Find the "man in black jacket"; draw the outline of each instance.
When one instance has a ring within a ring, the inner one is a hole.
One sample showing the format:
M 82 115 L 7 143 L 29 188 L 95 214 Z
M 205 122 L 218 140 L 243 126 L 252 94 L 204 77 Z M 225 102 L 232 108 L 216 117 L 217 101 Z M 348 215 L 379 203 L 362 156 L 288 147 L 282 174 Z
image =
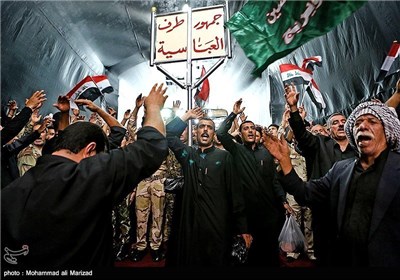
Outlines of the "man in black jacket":
M 397 267 L 400 262 L 400 223 L 398 217 L 400 209 L 400 183 L 398 179 L 400 175 L 398 164 L 400 157 L 399 151 L 400 145 L 400 122 L 395 114 L 384 104 L 377 102 L 366 102 L 359 105 L 348 118 L 345 127 L 346 134 L 350 143 L 358 152 L 357 158 L 344 160 L 335 163 L 326 175 L 319 179 L 313 180 L 306 183 L 299 178 L 292 167 L 287 145 L 283 139 L 279 140 L 271 135 L 264 135 L 265 145 L 280 163 L 283 175 L 280 179 L 285 190 L 294 195 L 297 202 L 307 205 L 328 205 L 328 210 L 324 214 L 329 224 L 329 233 L 327 237 L 329 244 L 329 265 L 361 267 L 360 266 Z
M 230 257 L 233 237 L 236 233 L 242 235 L 248 248 L 251 242 L 251 237 L 247 232 L 247 224 L 244 207 L 242 188 L 237 182 L 231 155 L 226 151 L 216 148 L 213 144 L 215 125 L 211 119 L 205 118 L 200 118 L 196 128 L 196 135 L 198 147 L 190 147 L 182 143 L 179 137 L 188 125 L 184 121 L 194 117 L 198 117 L 202 114 L 199 107 L 186 112 L 181 118 L 177 117 L 167 125 L 167 137 L 169 146 L 182 167 L 184 176 L 184 185 L 180 200 L 175 206 L 179 205 L 178 215 L 173 218 L 178 220 L 178 225 L 171 233 L 171 242 L 168 249 L 167 266 L 226 266 L 230 264 Z
M 99 126 L 86 122 L 77 122 L 65 128 L 57 140 L 52 155 L 44 155 L 38 160 L 37 165 L 29 170 L 26 174 L 1 191 L 2 223 L 2 251 L 6 253 L 3 259 L 3 266 L 34 268 L 92 268 L 113 265 L 111 213 L 113 206 L 129 193 L 138 182 L 152 174 L 161 164 L 168 152 L 165 129 L 160 112 L 167 97 L 163 95 L 167 90 L 155 84 L 145 101 L 146 115 L 143 127 L 137 134 L 137 141 L 122 149 L 115 149 L 106 154 L 108 139 Z
M 285 97 L 290 109 L 290 115 L 289 124 L 292 129 L 298 144 L 297 146 L 306 161 L 307 175 L 308 179 L 315 179 L 324 176 L 333 165 L 337 161 L 350 158 L 354 158 L 356 154 L 355 150 L 350 146 L 345 134 L 344 127 L 346 119 L 342 114 L 336 113 L 330 116 L 327 123 L 330 134 L 330 137 L 319 135 L 315 135 L 306 129 L 304 122 L 300 114 L 297 106 L 299 94 L 295 91 L 295 86 L 291 85 L 285 85 Z M 314 237 L 314 249 L 318 265 L 323 266 L 327 265 L 328 258 L 327 241 L 326 235 L 329 234 L 326 221 L 327 217 L 321 213 L 326 213 L 328 205 L 323 205 L 310 205 L 313 214 L 312 225 Z
M 242 113 L 245 107 L 241 108 L 242 98 L 234 103 L 232 113 L 222 122 L 217 132 L 217 136 L 225 149 L 231 153 L 243 189 L 249 233 L 254 237 L 253 242 L 249 252 L 248 266 L 279 266 L 279 250 L 278 237 L 284 221 L 284 213 L 285 209 L 289 209 L 286 199 L 286 195 L 276 178 L 276 173 L 275 164 L 273 158 L 265 148 L 257 145 L 255 141 L 256 135 L 256 131 L 254 123 L 247 120 L 242 123 L 239 128 L 243 144 L 236 143 L 228 132 L 234 120 L 238 114 Z

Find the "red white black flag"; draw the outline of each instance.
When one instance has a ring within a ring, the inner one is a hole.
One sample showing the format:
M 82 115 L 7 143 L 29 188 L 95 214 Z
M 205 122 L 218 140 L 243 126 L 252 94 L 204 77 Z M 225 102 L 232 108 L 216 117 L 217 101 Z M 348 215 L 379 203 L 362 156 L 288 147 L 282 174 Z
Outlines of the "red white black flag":
M 385 78 L 392 65 L 394 61 L 398 56 L 400 52 L 400 43 L 399 43 L 396 41 L 394 41 L 389 51 L 389 52 L 382 65 L 379 73 L 377 79 L 376 77 L 376 82 L 382 82 Z
M 109 81 L 107 77 L 108 76 L 102 75 L 98 75 L 100 76 L 92 76 L 92 79 L 96 84 L 99 89 L 102 93 L 110 93 L 114 90 Z
M 101 94 L 101 92 L 99 88 L 98 88 L 96 84 L 90 76 L 87 76 L 76 85 L 75 86 L 72 90 L 67 93 L 66 95 L 70 100 L 81 99 L 88 99 L 92 101 L 96 100 Z
M 286 84 L 293 84 L 300 87 L 299 91 L 302 92 L 305 90 L 308 94 L 311 100 L 320 111 L 326 107 L 324 100 L 317 84 L 313 78 L 313 71 L 315 65 L 320 66 L 322 65 L 322 58 L 319 56 L 314 56 L 303 60 L 302 68 L 296 65 L 290 64 L 283 64 L 279 66 L 283 83 Z
M 201 89 L 198 88 L 194 97 L 195 102 L 198 107 L 204 107 L 205 103 L 208 101 L 210 88 L 209 82 L 207 77 L 203 82 L 201 86 Z M 206 72 L 206 71 L 203 65 L 202 68 L 201 77 L 205 76 Z

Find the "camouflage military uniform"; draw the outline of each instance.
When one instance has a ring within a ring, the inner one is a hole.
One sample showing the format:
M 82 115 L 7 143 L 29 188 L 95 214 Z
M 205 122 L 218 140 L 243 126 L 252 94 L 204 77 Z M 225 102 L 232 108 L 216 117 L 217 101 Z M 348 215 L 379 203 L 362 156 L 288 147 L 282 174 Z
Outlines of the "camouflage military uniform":
M 130 215 L 129 211 L 130 203 L 129 199 L 131 194 L 129 194 L 118 206 L 114 207 L 112 213 L 113 235 L 113 247 L 116 255 L 122 245 L 127 244 L 128 248 L 132 241 L 130 234 L 131 228 L 131 224 Z
M 136 190 L 136 198 L 135 205 L 137 221 L 137 226 L 136 230 L 137 238 L 136 248 L 140 251 L 147 249 L 147 234 L 149 214 L 152 213 L 152 218 L 149 239 L 151 249 L 156 250 L 160 248 L 162 241 L 162 230 L 165 195 L 163 182 L 167 171 L 166 162 L 165 160 L 160 167 L 151 177 L 147 178 L 139 183 Z
M 163 241 L 165 244 L 168 240 L 170 235 L 171 229 L 173 211 L 174 205 L 175 195 L 171 193 L 166 193 L 165 198 L 164 218 L 163 233 Z M 167 170 L 166 174 L 166 178 L 175 178 L 182 175 L 181 167 L 179 163 L 176 159 L 175 156 L 171 150 L 169 150 L 169 154 L 167 157 L 166 162 Z
M 31 144 L 20 152 L 18 155 L 18 159 L 17 163 L 20 176 L 22 176 L 31 168 L 35 166 L 38 158 L 42 155 L 42 151 L 37 148 L 33 145 Z
M 287 200 L 290 206 L 294 211 L 297 223 L 301 226 L 304 225 L 304 234 L 307 242 L 308 248 L 307 253 L 310 259 L 315 259 L 314 255 L 313 244 L 313 234 L 311 226 L 312 217 L 310 208 L 301 206 L 297 203 L 292 195 L 287 194 Z M 307 175 L 305 159 L 301 155 L 296 152 L 295 148 L 291 145 L 289 145 L 291 162 L 294 169 L 298 175 L 303 181 L 307 181 Z M 298 253 L 288 253 L 287 256 L 297 259 L 299 255 Z

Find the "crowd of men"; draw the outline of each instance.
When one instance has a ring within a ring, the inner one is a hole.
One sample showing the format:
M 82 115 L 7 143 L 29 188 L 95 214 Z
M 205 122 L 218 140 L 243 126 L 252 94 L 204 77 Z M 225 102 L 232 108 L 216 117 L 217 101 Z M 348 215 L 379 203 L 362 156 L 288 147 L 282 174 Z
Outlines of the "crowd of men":
M 306 119 L 306 112 L 298 103 L 298 93 L 293 85 L 285 85 L 286 110 L 279 125 L 262 126 L 246 118 L 242 98 L 234 103 L 232 111 L 219 127 L 198 108 L 164 121 L 160 112 L 167 98 L 165 86 L 155 84 L 146 97 L 138 95 L 133 111 L 128 110 L 120 124 L 113 109 L 104 110 L 89 100 L 75 100 L 76 104 L 93 112 L 88 122 L 75 110 L 71 115 L 70 100 L 61 96 L 54 105 L 60 112 L 42 118 L 38 111 L 46 98 L 44 91 L 36 91 L 27 101 L 24 108 L 17 114 L 17 104 L 13 101 L 8 104 L 8 110 L 2 113 L 2 179 L 1 202 L 3 266 L 40 268 L 67 267 L 80 268 L 112 266 L 116 260 L 127 258 L 140 262 L 149 246 L 155 263 L 166 257 L 166 266 L 192 267 L 227 266 L 262 267 L 279 267 L 283 252 L 277 240 L 287 215 L 294 215 L 307 240 L 306 251 L 285 253 L 287 258 L 307 257 L 321 267 L 344 267 L 397 266 L 400 262 L 400 227 L 398 215 L 400 211 L 399 153 L 400 143 L 400 122 L 395 110 L 400 104 L 400 80 L 395 93 L 385 104 L 376 100 L 360 103 L 348 117 L 338 113 L 332 114 L 325 124 L 311 125 Z M 232 259 L 232 244 L 235 236 L 242 237 L 247 257 L 239 264 Z M 184 177 L 183 188 L 173 194 L 164 192 L 164 179 Z M 193 134 L 193 145 L 187 146 L 187 126 L 196 119 Z M 144 106 L 144 117 L 138 130 L 137 113 Z M 180 102 L 174 102 L 174 109 L 179 108 Z

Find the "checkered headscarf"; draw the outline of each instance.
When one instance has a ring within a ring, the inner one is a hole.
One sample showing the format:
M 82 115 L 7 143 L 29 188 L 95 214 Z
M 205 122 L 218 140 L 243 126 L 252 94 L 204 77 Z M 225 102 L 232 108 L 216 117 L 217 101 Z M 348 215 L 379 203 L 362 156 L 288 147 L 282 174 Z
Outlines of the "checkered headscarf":
M 389 147 L 393 150 L 400 151 L 400 122 L 394 110 L 391 110 L 386 104 L 372 101 L 368 101 L 360 104 L 356 107 L 348 118 L 345 124 L 345 131 L 346 135 L 350 142 L 351 146 L 357 150 L 356 142 L 353 135 L 353 129 L 357 118 L 363 115 L 370 114 L 378 118 L 382 122 L 387 142 Z

